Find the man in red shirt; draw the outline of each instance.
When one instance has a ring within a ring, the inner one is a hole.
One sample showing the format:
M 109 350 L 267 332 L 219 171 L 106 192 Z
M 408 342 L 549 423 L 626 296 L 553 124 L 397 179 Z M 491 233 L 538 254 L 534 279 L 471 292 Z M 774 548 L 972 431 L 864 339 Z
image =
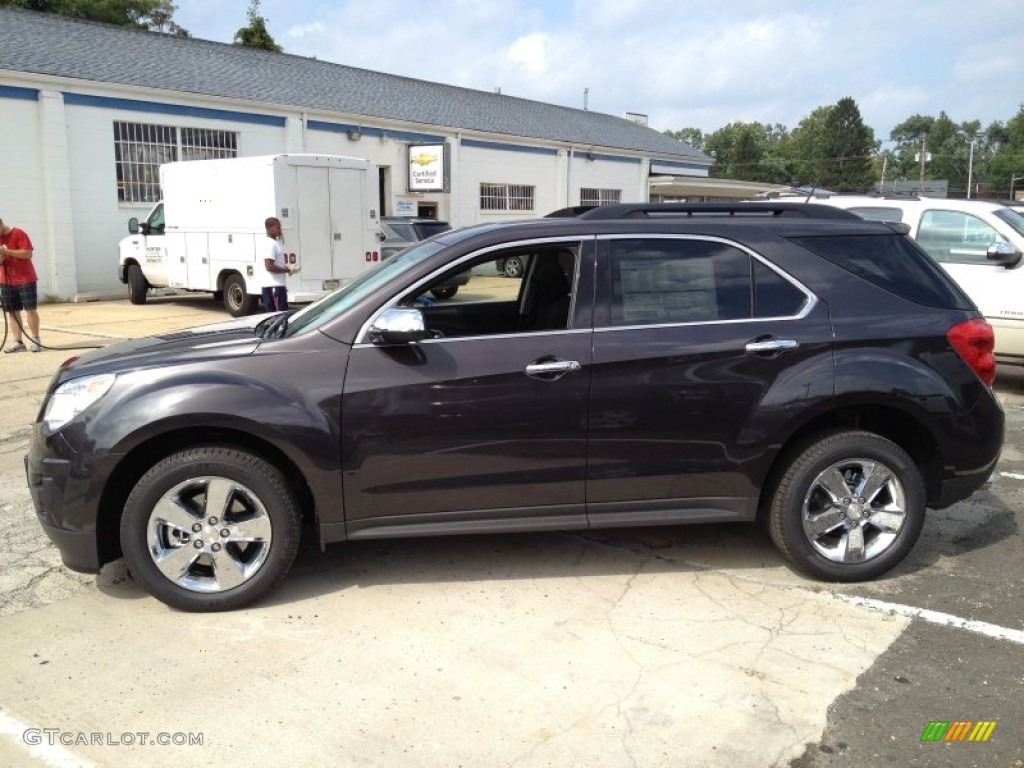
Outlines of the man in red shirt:
M 9 330 L 14 340 L 5 353 L 26 351 L 23 335 L 24 328 L 20 312 L 25 311 L 28 323 L 28 348 L 33 352 L 40 351 L 39 317 L 37 310 L 37 275 L 32 262 L 33 246 L 28 236 L 24 231 L 9 226 L 0 218 L 0 304 L 7 317 Z

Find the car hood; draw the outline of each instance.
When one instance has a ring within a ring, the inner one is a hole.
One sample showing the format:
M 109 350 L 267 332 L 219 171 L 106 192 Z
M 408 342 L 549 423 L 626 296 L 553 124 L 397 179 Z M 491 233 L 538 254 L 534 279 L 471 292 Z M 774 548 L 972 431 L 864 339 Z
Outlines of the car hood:
M 268 315 L 256 315 L 225 322 L 192 327 L 152 336 L 116 343 L 68 360 L 61 367 L 59 378 L 64 380 L 84 375 L 132 370 L 178 362 L 210 361 L 252 353 L 262 342 L 254 327 Z

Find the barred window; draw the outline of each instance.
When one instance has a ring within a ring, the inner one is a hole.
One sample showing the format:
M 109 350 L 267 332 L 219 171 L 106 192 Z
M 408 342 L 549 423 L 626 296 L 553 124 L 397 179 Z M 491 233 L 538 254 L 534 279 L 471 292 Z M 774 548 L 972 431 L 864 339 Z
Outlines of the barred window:
M 181 128 L 181 160 L 215 159 L 237 157 L 237 133 L 233 132 L 208 129 L 190 128 Z
M 482 211 L 534 211 L 534 186 L 481 183 L 480 188 L 480 207 Z
M 621 190 L 617 189 L 580 188 L 580 204 L 596 206 L 600 205 L 617 204 L 621 202 Z
M 119 202 L 155 202 L 160 199 L 159 168 L 161 164 L 175 161 L 220 158 L 237 156 L 237 132 L 122 122 L 114 122 L 116 179 Z

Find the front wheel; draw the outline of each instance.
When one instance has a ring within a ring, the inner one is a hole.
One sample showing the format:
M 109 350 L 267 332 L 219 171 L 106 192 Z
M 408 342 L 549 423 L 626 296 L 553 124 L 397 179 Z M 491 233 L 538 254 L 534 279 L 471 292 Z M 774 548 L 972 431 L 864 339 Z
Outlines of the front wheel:
M 431 294 L 436 298 L 440 300 L 446 300 L 455 296 L 459 287 L 455 286 L 448 286 L 450 287 L 436 288 L 431 290 Z
M 301 515 L 296 495 L 280 471 L 262 458 L 226 446 L 206 446 L 178 452 L 157 463 L 140 479 L 128 497 L 121 522 L 120 534 L 123 556 L 133 576 L 153 596 L 174 608 L 191 611 L 212 611 L 237 609 L 265 595 L 285 576 L 295 557 L 299 546 Z
M 923 526 L 926 502 L 924 484 L 920 471 L 908 454 L 895 443 L 872 433 L 851 430 L 825 433 L 798 448 L 783 471 L 771 497 L 768 513 L 769 532 L 776 546 L 797 569 L 816 578 L 845 582 L 869 580 L 883 574 L 901 562 L 913 547 Z
M 147 299 L 148 283 L 139 265 L 135 264 L 130 264 L 127 268 L 127 276 L 129 296 L 130 303 L 137 305 L 145 304 Z
M 223 285 L 223 304 L 231 316 L 238 317 L 250 314 L 255 310 L 259 297 L 247 293 L 244 279 L 238 273 L 229 275 Z

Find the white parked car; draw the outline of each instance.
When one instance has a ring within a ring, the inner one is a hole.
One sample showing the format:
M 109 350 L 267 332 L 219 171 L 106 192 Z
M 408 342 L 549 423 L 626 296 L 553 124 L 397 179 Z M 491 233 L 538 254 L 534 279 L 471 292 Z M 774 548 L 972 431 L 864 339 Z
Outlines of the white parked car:
M 956 281 L 983 313 L 995 330 L 995 353 L 1008 362 L 1024 364 L 1024 261 L 1024 209 L 998 202 L 933 198 L 833 195 L 813 198 L 811 202 L 844 208 L 867 219 L 903 222 L 910 227 L 909 233 Z

